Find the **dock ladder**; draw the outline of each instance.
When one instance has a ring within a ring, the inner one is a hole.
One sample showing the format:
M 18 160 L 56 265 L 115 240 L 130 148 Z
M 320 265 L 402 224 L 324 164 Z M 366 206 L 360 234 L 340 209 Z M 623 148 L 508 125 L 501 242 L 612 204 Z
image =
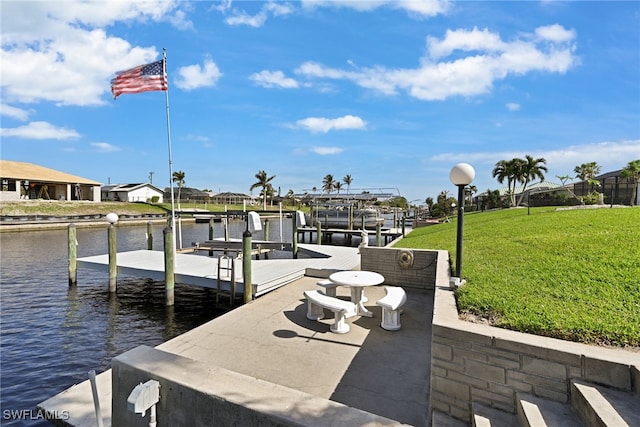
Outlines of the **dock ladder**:
M 219 303 L 219 299 L 221 294 L 229 297 L 230 302 L 230 306 L 233 306 L 236 298 L 236 291 L 235 258 L 231 256 L 223 255 L 218 257 L 217 274 L 217 281 L 216 304 L 217 306 Z M 222 286 L 222 280 L 230 281 L 229 290 L 224 290 Z

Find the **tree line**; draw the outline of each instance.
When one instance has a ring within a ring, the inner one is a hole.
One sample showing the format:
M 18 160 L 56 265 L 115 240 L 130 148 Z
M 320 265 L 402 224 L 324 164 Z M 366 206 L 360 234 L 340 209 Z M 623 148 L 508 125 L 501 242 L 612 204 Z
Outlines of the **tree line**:
M 488 208 L 505 207 L 516 207 L 521 205 L 525 196 L 527 187 L 537 180 L 541 182 L 545 180 L 545 173 L 549 171 L 546 165 L 546 159 L 526 155 L 524 159 L 520 158 L 514 158 L 510 160 L 501 160 L 496 163 L 492 172 L 492 177 L 502 184 L 507 181 L 506 206 L 499 190 L 487 190 L 486 196 L 483 201 Z M 587 194 L 581 198 L 581 203 L 597 201 L 599 194 L 597 190 L 601 183 L 595 178 L 601 172 L 601 166 L 594 161 L 575 166 L 574 170 L 575 176 L 565 175 L 556 177 L 561 180 L 562 184 L 566 188 L 566 183 L 573 178 L 579 179 L 583 184 L 583 192 Z M 436 202 L 429 196 L 425 201 L 432 216 L 438 217 L 450 215 L 453 211 L 457 200 L 444 190 L 437 197 Z M 640 159 L 631 161 L 621 170 L 621 177 L 630 181 L 633 186 L 630 203 L 632 207 L 637 201 L 635 200 L 640 179 Z M 465 203 L 472 205 L 473 195 L 478 189 L 474 186 L 466 186 L 465 191 Z M 591 187 L 591 192 L 586 192 L 586 186 Z M 572 194 L 571 190 L 567 189 Z

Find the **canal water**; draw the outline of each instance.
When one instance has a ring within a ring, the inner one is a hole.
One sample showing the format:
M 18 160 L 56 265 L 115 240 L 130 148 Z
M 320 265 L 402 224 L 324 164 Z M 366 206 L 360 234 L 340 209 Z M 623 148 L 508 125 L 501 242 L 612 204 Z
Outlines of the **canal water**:
M 78 285 L 74 288 L 68 287 L 67 230 L 0 232 L 0 424 L 10 426 L 50 426 L 48 422 L 39 418 L 34 406 L 75 384 L 87 380 L 89 371 L 104 372 L 114 357 L 140 345 L 154 346 L 196 327 L 220 315 L 224 311 L 215 308 L 215 293 L 205 289 L 177 285 L 175 291 L 175 307 L 166 308 L 164 304 L 164 282 L 127 276 L 118 277 L 116 294 L 108 293 L 108 273 L 78 268 Z M 107 253 L 107 228 L 85 229 L 77 227 L 78 258 Z M 117 228 L 117 248 L 119 252 L 146 249 L 146 225 Z M 208 240 L 208 224 L 182 224 L 183 246 L 191 246 L 191 242 Z M 153 226 L 154 250 L 163 249 L 163 224 Z M 241 237 L 245 224 L 239 221 L 230 223 L 230 237 Z M 279 221 L 270 221 L 270 236 L 272 240 L 280 240 Z M 283 222 L 283 241 L 292 241 L 290 220 Z M 221 224 L 215 223 L 214 237 L 223 237 Z M 262 232 L 256 232 L 253 238 L 262 239 Z

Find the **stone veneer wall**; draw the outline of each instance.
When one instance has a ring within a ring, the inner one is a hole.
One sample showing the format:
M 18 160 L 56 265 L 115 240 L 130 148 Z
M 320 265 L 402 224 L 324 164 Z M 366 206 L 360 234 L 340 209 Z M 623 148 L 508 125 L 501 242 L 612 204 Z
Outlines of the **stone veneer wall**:
M 385 277 L 385 283 L 389 285 L 435 289 L 433 322 L 432 329 L 430 411 L 436 410 L 466 422 L 471 422 L 473 403 L 480 403 L 512 413 L 516 412 L 516 392 L 525 392 L 544 398 L 565 403 L 569 402 L 570 379 L 579 379 L 640 393 L 640 354 L 621 350 L 592 346 L 517 332 L 459 320 L 454 293 L 449 289 L 450 269 L 449 256 L 447 251 L 406 249 L 390 247 L 361 247 L 361 269 L 379 272 Z M 407 267 L 407 253 L 413 262 Z
M 465 321 L 459 319 L 454 294 L 448 287 L 449 265 L 439 265 L 434 302 L 434 313 L 432 329 L 431 378 L 430 403 L 432 413 L 436 410 L 467 422 L 471 422 L 473 402 L 480 403 L 512 413 L 516 411 L 516 392 L 525 392 L 544 398 L 565 403 L 569 402 L 570 379 L 579 379 L 638 393 L 640 389 L 640 354 L 628 351 L 598 347 L 522 333 Z
M 385 284 L 426 289 L 434 289 L 438 264 L 443 262 L 447 262 L 448 256 L 446 251 L 395 248 L 385 247 L 367 247 L 360 247 L 361 261 L 360 270 L 376 271 L 385 277 Z M 439 256 L 443 259 L 438 260 Z

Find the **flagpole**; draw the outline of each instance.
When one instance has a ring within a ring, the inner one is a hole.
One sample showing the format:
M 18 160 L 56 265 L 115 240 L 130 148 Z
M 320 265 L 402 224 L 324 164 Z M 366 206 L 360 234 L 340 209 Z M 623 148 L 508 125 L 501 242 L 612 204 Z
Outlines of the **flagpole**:
M 167 129 L 168 151 L 169 177 L 170 182 L 171 204 L 171 225 L 172 231 L 174 234 L 176 229 L 175 222 L 175 204 L 174 199 L 173 176 L 172 159 L 171 136 L 170 125 L 169 102 L 169 95 L 168 84 L 165 92 L 166 98 L 166 111 Z M 163 75 L 167 77 L 166 66 L 166 50 L 167 49 L 163 48 Z M 173 250 L 175 255 L 175 245 L 176 241 L 174 239 L 174 245 Z

